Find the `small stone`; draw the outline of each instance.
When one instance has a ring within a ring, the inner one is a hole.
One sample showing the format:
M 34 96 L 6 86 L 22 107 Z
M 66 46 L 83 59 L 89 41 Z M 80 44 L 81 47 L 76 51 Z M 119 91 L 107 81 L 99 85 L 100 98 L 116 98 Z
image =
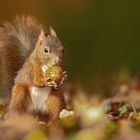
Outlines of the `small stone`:
M 60 112 L 59 117 L 61 119 L 63 119 L 67 117 L 72 116 L 74 115 L 74 111 L 69 111 L 65 109 L 64 109 Z

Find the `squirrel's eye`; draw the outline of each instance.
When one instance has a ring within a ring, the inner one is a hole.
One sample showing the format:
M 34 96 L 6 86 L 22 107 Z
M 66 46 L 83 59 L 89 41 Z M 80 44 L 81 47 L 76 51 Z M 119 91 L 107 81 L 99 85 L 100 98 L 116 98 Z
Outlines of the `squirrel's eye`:
M 48 53 L 48 48 L 44 48 L 44 52 L 47 53 Z

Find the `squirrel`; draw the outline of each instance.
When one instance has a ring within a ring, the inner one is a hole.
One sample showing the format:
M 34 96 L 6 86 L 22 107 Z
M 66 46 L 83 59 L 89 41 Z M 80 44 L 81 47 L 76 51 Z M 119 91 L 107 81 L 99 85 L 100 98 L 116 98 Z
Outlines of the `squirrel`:
M 45 31 L 42 25 L 34 18 L 30 16 L 18 16 L 11 22 L 5 22 L 0 25 L 0 57 L 2 62 L 2 66 L 4 69 L 8 87 L 11 90 L 12 94 L 8 112 L 9 116 L 13 116 L 15 114 L 22 114 L 27 112 L 40 113 L 44 116 L 48 118 L 52 122 L 59 119 L 59 114 L 64 107 L 65 109 L 65 103 L 63 95 L 58 89 L 54 89 L 51 82 L 51 87 L 48 82 L 42 79 L 42 75 L 41 66 L 46 64 L 49 68 L 55 65 L 61 65 L 63 53 L 64 49 L 54 29 L 50 27 L 48 31 Z M 65 80 L 66 75 L 65 73 L 61 82 Z

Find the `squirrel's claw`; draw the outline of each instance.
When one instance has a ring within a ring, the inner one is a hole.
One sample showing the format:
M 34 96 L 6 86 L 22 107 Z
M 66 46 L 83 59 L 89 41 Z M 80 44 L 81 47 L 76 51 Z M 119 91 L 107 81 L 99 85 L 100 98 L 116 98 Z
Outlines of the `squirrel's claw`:
M 67 78 L 68 76 L 66 73 L 62 78 L 62 79 L 59 84 L 60 87 Z
M 65 72 L 62 72 L 62 76 L 63 75 L 67 74 L 67 71 L 63 71 Z
M 49 81 L 51 82 L 47 82 L 47 86 L 54 87 L 56 90 L 58 87 L 58 86 L 56 82 L 54 81 Z

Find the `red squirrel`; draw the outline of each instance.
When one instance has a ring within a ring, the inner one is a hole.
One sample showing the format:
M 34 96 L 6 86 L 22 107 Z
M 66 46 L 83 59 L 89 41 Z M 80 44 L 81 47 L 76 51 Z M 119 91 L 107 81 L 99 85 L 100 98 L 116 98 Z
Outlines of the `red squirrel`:
M 54 30 L 51 28 L 46 32 L 43 27 L 35 18 L 28 16 L 24 16 L 20 17 L 16 17 L 14 21 L 10 23 L 11 22 L 6 22 L 0 25 L 0 55 L 2 62 L 2 66 L 4 67 L 5 75 L 9 89 L 12 91 L 12 96 L 9 107 L 9 116 L 12 116 L 14 114 L 20 114 L 28 112 L 34 112 L 41 113 L 47 117 L 52 121 L 53 121 L 59 118 L 59 114 L 62 109 L 65 108 L 65 103 L 64 99 L 63 94 L 59 92 L 59 89 L 53 88 L 53 83 L 46 82 L 42 77 L 42 72 L 41 68 L 43 64 L 49 67 L 61 64 L 64 49 Z M 64 81 L 65 73 L 61 82 Z

